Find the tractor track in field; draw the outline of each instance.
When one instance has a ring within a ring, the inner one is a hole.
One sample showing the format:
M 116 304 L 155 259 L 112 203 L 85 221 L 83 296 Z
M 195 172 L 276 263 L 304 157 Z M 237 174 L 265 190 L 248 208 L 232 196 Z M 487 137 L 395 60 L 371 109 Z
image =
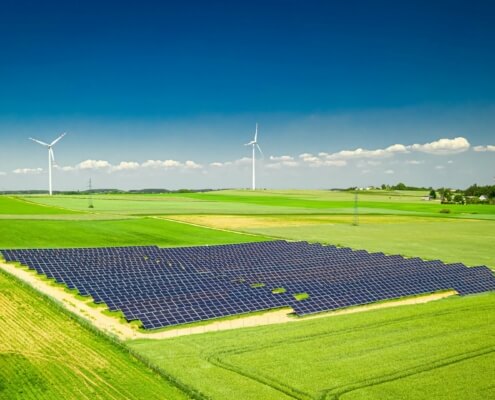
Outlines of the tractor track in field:
M 490 346 L 468 352 L 460 353 L 453 356 L 443 358 L 419 367 L 414 367 L 400 371 L 399 372 L 381 376 L 360 382 L 344 386 L 327 389 L 321 392 L 320 396 L 315 399 L 320 400 L 339 400 L 342 396 L 354 391 L 398 380 L 423 373 L 431 371 L 489 354 L 494 353 L 495 351 L 495 346 Z
M 293 387 L 275 379 L 267 377 L 238 366 L 225 360 L 229 356 L 258 351 L 283 345 L 299 343 L 325 337 L 334 337 L 345 336 L 352 333 L 396 325 L 406 321 L 419 321 L 423 319 L 456 313 L 463 310 L 470 311 L 471 307 L 462 307 L 451 311 L 431 312 L 414 317 L 410 316 L 393 319 L 388 321 L 362 325 L 357 327 L 330 332 L 322 332 L 297 338 L 275 341 L 265 345 L 254 345 L 233 349 L 228 349 L 210 354 L 204 354 L 204 359 L 211 364 L 228 371 L 235 373 L 280 392 L 289 397 L 302 400 L 312 399 L 323 400 L 329 399 L 336 400 L 346 393 L 367 387 L 396 380 L 459 362 L 491 353 L 495 351 L 495 346 L 479 349 L 434 361 L 428 364 L 408 369 L 350 385 L 326 389 L 316 396 Z M 479 310 L 491 310 L 490 306 L 476 309 Z M 410 339 L 401 344 L 417 341 L 415 339 Z M 437 337 L 438 333 L 429 337 Z M 378 349 L 388 348 L 389 346 Z

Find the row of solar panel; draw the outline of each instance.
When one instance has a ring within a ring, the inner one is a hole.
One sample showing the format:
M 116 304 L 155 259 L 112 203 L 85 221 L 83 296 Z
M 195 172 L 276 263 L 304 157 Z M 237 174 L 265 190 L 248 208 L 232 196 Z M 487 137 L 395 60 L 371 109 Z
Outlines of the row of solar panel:
M 79 291 L 82 295 L 90 295 L 98 302 L 104 302 L 112 309 L 122 311 L 128 320 L 140 319 L 144 327 L 149 329 L 240 313 L 290 306 L 301 315 L 403 296 L 453 288 L 462 294 L 476 293 L 495 289 L 495 280 L 492 273 L 486 267 L 468 268 L 461 264 L 444 264 L 439 261 L 425 261 L 362 251 L 296 242 L 275 241 L 249 244 L 163 249 L 154 246 L 113 248 L 81 249 L 9 250 L 1 251 L 7 260 L 18 261 Z M 305 301 L 298 301 L 292 296 L 300 291 L 310 295 Z M 275 294 L 271 290 L 282 287 L 287 292 Z M 253 283 L 264 283 L 264 287 L 250 288 Z

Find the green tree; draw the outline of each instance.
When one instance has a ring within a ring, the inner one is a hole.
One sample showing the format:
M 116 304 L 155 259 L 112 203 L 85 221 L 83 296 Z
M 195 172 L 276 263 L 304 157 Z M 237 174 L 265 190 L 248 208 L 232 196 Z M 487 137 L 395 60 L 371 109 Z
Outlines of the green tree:
M 437 195 L 434 189 L 431 189 L 429 195 L 430 198 L 435 199 L 437 198 Z
M 453 197 L 453 201 L 456 203 L 460 204 L 464 204 L 464 198 L 461 194 L 457 194 Z

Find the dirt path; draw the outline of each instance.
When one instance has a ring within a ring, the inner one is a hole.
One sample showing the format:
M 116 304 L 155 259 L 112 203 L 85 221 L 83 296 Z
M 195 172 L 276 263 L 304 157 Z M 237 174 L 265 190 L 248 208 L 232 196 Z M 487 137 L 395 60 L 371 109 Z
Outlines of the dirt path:
M 92 307 L 82 301 L 77 300 L 72 294 L 67 292 L 61 287 L 53 285 L 38 278 L 36 274 L 23 268 L 16 267 L 15 265 L 0 261 L 0 267 L 4 270 L 20 279 L 36 289 L 54 299 L 70 311 L 80 316 L 89 321 L 98 328 L 112 335 L 114 335 L 122 339 L 132 338 L 135 333 L 139 333 L 129 326 L 121 323 L 115 318 L 105 315 L 101 312 L 102 308 L 98 308 Z
M 49 296 L 57 301 L 70 311 L 91 322 L 94 326 L 103 331 L 124 340 L 145 338 L 150 339 L 163 339 L 187 335 L 242 328 L 284 323 L 294 323 L 313 319 L 322 318 L 386 308 L 425 303 L 457 294 L 454 290 L 435 294 L 430 294 L 402 300 L 395 300 L 387 302 L 356 307 L 300 318 L 295 318 L 287 315 L 292 312 L 292 308 L 286 308 L 255 315 L 237 318 L 230 320 L 212 322 L 205 325 L 186 327 L 157 332 L 144 333 L 138 331 L 130 325 L 121 322 L 116 318 L 106 315 L 102 313 L 103 308 L 92 307 L 86 303 L 75 298 L 72 294 L 67 292 L 60 286 L 56 286 L 40 279 L 31 271 L 0 261 L 0 267 L 9 273 L 19 278 L 41 292 Z

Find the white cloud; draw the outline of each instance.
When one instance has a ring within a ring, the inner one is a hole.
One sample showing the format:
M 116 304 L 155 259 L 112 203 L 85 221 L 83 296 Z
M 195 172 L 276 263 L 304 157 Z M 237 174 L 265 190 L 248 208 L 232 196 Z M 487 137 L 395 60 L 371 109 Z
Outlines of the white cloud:
M 445 167 L 442 165 L 437 165 L 436 164 L 435 169 L 440 170 L 444 169 Z
M 291 168 L 300 166 L 298 165 L 300 164 L 296 161 L 281 161 L 281 162 L 266 164 L 267 168 L 278 169 L 282 168 L 283 167 L 289 167 Z
M 319 152 L 317 156 L 311 153 L 302 153 L 298 157 L 303 163 L 311 167 L 332 166 L 343 166 L 347 165 L 347 160 L 353 160 L 368 159 L 367 163 L 364 162 L 358 163 L 357 167 L 362 168 L 366 165 L 372 166 L 376 166 L 382 163 L 381 159 L 386 159 L 401 154 L 407 154 L 413 151 L 428 153 L 437 155 L 454 154 L 466 151 L 470 146 L 469 142 L 463 137 L 458 137 L 453 139 L 441 139 L 429 143 L 421 144 L 406 145 L 397 143 L 382 149 L 370 149 L 359 148 L 352 150 L 343 150 L 333 153 L 323 152 Z M 271 161 L 280 161 L 284 158 L 292 160 L 292 156 L 279 156 L 281 157 L 270 156 Z M 425 161 L 413 160 L 407 160 L 405 164 L 416 165 L 423 164 Z M 276 164 L 270 164 L 270 168 L 277 168 Z
M 474 151 L 479 152 L 495 152 L 495 145 L 488 145 L 484 146 L 480 145 L 478 146 L 474 146 L 473 149 Z
M 168 159 L 170 160 L 148 160 L 142 163 L 140 167 L 147 168 L 156 168 L 171 169 L 175 168 L 194 169 L 199 169 L 203 168 L 203 166 L 191 160 L 188 160 L 184 163 L 174 160 Z M 211 163 L 217 166 L 222 166 L 221 163 Z
M 54 165 L 54 168 L 61 171 L 67 172 L 75 170 L 76 168 L 72 166 L 63 166 L 63 167 L 56 165 Z
M 321 159 L 315 156 L 313 156 L 309 157 L 303 158 L 303 161 L 307 163 L 313 163 L 317 164 L 321 163 Z
M 392 153 L 406 153 L 408 152 L 407 147 L 401 144 L 395 144 L 386 148 L 385 151 Z
M 83 161 L 76 165 L 75 168 L 78 169 L 82 170 L 93 169 L 100 169 L 111 168 L 111 164 L 107 161 L 103 160 L 93 160 L 89 159 L 84 161 Z
M 450 160 L 446 163 L 451 164 L 455 163 L 454 162 L 453 160 Z
M 135 170 L 139 168 L 140 166 L 140 164 L 136 162 L 132 161 L 123 161 L 116 165 L 112 166 L 112 171 L 122 171 Z
M 299 155 L 299 158 L 305 159 L 303 158 L 313 157 L 313 154 L 307 153 L 303 153 Z M 319 153 L 322 154 L 327 154 L 325 153 Z
M 145 168 L 151 167 L 152 168 L 166 168 L 164 169 L 180 167 L 184 165 L 178 161 L 174 160 L 148 160 L 140 165 Z
M 208 164 L 212 167 L 216 167 L 218 168 L 232 166 L 240 166 L 251 165 L 252 161 L 252 158 L 248 157 L 244 157 L 233 161 L 219 162 L 215 162 Z
M 453 139 L 441 139 L 429 143 L 408 145 L 400 144 L 394 144 L 382 149 L 371 149 L 359 148 L 352 150 L 343 150 L 333 153 L 319 152 L 317 157 L 310 153 L 304 153 L 299 155 L 300 159 L 309 164 L 321 164 L 323 160 L 339 160 L 362 159 L 372 159 L 367 163 L 370 165 L 379 165 L 380 161 L 376 160 L 389 158 L 399 154 L 407 154 L 413 151 L 421 152 L 438 155 L 453 154 L 459 153 L 468 150 L 470 146 L 469 142 L 464 137 L 458 137 Z M 474 150 L 479 151 L 487 151 L 485 148 L 493 148 L 488 151 L 495 151 L 495 146 L 479 146 Z M 423 163 L 423 161 L 410 160 L 405 162 L 412 165 Z
M 6 172 L 0 171 L 0 176 L 4 176 L 7 175 Z
M 327 166 L 335 166 L 340 167 L 345 166 L 347 165 L 347 161 L 343 160 L 324 160 L 322 163 L 322 165 Z
M 78 170 L 105 170 L 109 173 L 123 171 L 136 171 L 143 168 L 170 169 L 174 168 L 193 169 L 202 169 L 203 166 L 191 160 L 188 160 L 184 163 L 174 160 L 147 160 L 141 164 L 135 161 L 122 161 L 118 164 L 114 165 L 107 161 L 103 160 L 90 160 L 90 159 L 81 162 L 74 166 L 67 166 L 61 167 L 56 165 L 53 167 L 61 171 L 68 172 Z
M 405 146 L 401 144 L 394 144 L 384 149 L 366 150 L 368 149 L 358 148 L 354 150 L 344 150 L 331 154 L 323 153 L 325 158 L 330 159 L 345 159 L 368 158 L 387 158 L 399 153 L 407 153 L 409 152 Z
M 406 160 L 405 163 L 411 165 L 417 165 L 424 164 L 424 161 L 422 160 Z
M 233 162 L 229 164 L 230 163 L 225 163 L 225 165 L 232 165 L 230 164 L 239 165 L 247 165 L 252 163 L 252 159 L 248 157 L 243 157 L 243 158 L 236 160 Z
M 324 156 L 320 156 L 327 153 L 319 153 L 319 156 L 315 156 L 310 153 L 304 153 L 299 155 L 299 158 L 310 167 L 334 166 L 340 167 L 348 164 L 345 160 L 339 160 L 329 159 L 328 155 Z
M 281 156 L 270 156 L 269 159 L 273 161 L 292 161 L 295 159 L 291 156 L 285 155 Z
M 299 155 L 299 158 L 302 159 L 303 162 L 308 163 L 317 163 L 320 161 L 321 161 L 319 157 L 312 155 L 314 154 L 308 153 L 304 153 Z
M 371 150 L 360 148 L 352 150 L 343 150 L 335 153 L 319 152 L 317 157 L 310 153 L 303 153 L 298 156 L 304 162 L 313 167 L 324 166 L 339 166 L 339 167 L 347 165 L 346 160 L 367 158 L 372 160 L 368 161 L 368 165 L 373 166 L 381 165 L 381 161 L 373 160 L 375 159 L 388 158 L 393 156 L 396 154 L 402 154 L 409 153 L 409 151 L 405 145 L 401 144 L 394 144 L 383 149 L 377 149 Z
M 159 160 L 147 160 L 140 165 L 145 168 L 149 167 L 156 168 L 162 166 L 162 162 Z
M 414 144 L 408 147 L 408 149 L 421 152 L 438 155 L 456 154 L 468 150 L 470 146 L 468 140 L 462 137 L 456 137 L 458 138 L 450 139 L 444 138 L 439 140 L 424 144 Z
M 233 162 L 229 161 L 225 162 L 215 162 L 208 164 L 212 167 L 219 168 L 221 168 L 233 165 Z
M 470 146 L 469 142 L 464 137 L 457 137 L 452 139 L 443 138 L 429 143 L 406 145 L 397 143 L 383 148 L 373 149 L 357 148 L 353 150 L 343 150 L 332 153 L 325 152 L 311 153 L 302 153 L 297 156 L 286 155 L 270 155 L 269 162 L 264 163 L 265 167 L 273 169 L 292 168 L 303 166 L 314 168 L 327 167 L 343 167 L 352 161 L 358 169 L 366 173 L 371 170 L 370 167 L 378 166 L 387 162 L 389 167 L 400 162 L 399 160 L 394 161 L 384 161 L 390 158 L 399 155 L 409 154 L 413 152 L 420 152 L 435 155 L 455 154 L 468 150 Z M 175 160 L 148 160 L 141 163 L 134 161 L 122 161 L 114 165 L 105 160 L 95 160 L 89 159 L 72 166 L 54 166 L 57 170 L 67 172 L 81 170 L 103 170 L 109 173 L 121 171 L 135 171 L 148 168 L 160 169 L 197 170 L 204 170 L 203 165 L 191 160 L 183 162 Z M 239 167 L 250 166 L 252 162 L 251 157 L 244 157 L 236 160 L 223 162 L 217 161 L 209 163 L 208 166 L 214 168 Z M 34 174 L 41 173 L 43 169 L 20 168 L 13 171 L 17 174 Z M 479 152 L 495 151 L 495 145 L 488 145 L 484 146 L 476 146 L 472 149 Z M 407 165 L 415 165 L 424 164 L 426 161 L 413 159 L 401 161 Z M 395 170 L 390 169 L 383 171 L 387 174 L 393 174 Z M 452 163 L 451 159 L 448 164 Z
M 42 172 L 44 170 L 41 168 L 20 168 L 13 170 L 13 173 L 18 174 L 38 174 Z
M 374 167 L 374 166 L 378 166 L 382 164 L 382 161 L 374 160 L 360 160 L 356 163 L 356 167 L 357 167 L 360 169 L 366 169 L 371 166 Z
M 188 169 L 201 169 L 202 167 L 203 166 L 193 161 L 189 160 L 187 160 L 184 165 L 185 168 Z
M 276 162 L 265 165 L 269 168 L 275 169 L 279 169 L 283 167 L 295 167 L 299 166 L 299 162 L 295 161 L 293 157 L 288 156 L 284 156 L 278 157 L 271 156 L 270 159 L 276 161 L 278 162 Z
M 173 168 L 182 166 L 182 163 L 178 162 L 180 161 L 172 160 L 166 160 L 162 161 L 162 166 L 165 168 Z

